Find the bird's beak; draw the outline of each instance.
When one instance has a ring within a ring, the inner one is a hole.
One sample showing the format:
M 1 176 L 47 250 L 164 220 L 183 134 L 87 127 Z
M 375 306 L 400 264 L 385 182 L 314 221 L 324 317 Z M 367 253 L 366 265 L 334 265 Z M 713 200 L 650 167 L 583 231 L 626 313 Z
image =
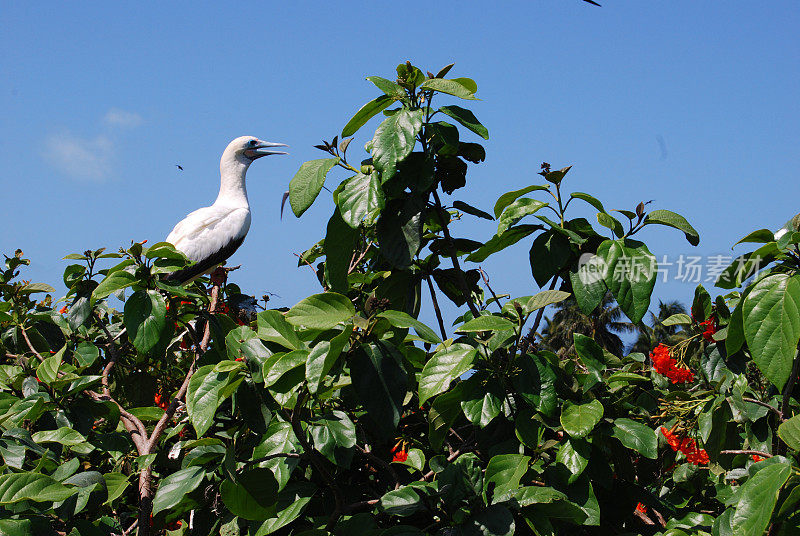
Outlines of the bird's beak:
M 255 148 L 246 150 L 245 155 L 252 159 L 256 159 L 264 156 L 273 155 L 285 155 L 289 153 L 273 149 L 275 147 L 289 147 L 286 144 L 269 142 L 259 140 Z

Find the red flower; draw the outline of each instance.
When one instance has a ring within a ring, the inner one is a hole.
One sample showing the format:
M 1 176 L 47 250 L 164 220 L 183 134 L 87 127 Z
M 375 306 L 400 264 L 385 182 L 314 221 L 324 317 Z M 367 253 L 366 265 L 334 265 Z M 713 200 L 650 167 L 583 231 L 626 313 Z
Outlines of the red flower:
M 182 524 L 180 520 L 167 524 L 165 527 L 167 530 L 172 531 L 178 530 L 181 526 Z
M 646 514 L 647 513 L 647 509 L 645 505 L 643 503 L 639 502 L 636 507 L 635 510 L 640 513 L 642 514 Z
M 688 462 L 697 465 L 709 464 L 709 458 L 707 452 L 703 449 L 698 449 L 695 440 L 687 437 L 683 438 L 677 437 L 673 432 L 668 430 L 664 427 L 661 427 L 661 433 L 664 435 L 673 451 L 682 452 L 686 457 Z
M 754 462 L 759 462 L 763 460 L 764 460 L 764 458 L 758 455 L 754 454 L 752 454 L 752 458 Z
M 158 393 L 157 392 L 154 396 L 154 401 L 156 406 L 160 407 L 161 409 L 166 410 L 169 406 L 169 402 L 167 398 L 168 397 L 163 397 Z
M 66 305 L 64 305 L 58 312 L 63 315 L 64 313 L 65 315 L 68 311 L 68 309 Z
M 236 358 L 235 361 L 239 362 L 244 360 L 244 358 L 242 357 L 238 357 L 240 358 Z
M 666 376 L 673 384 L 691 382 L 694 378 L 694 373 L 689 369 L 685 367 L 679 367 L 676 360 L 672 357 L 670 348 L 660 343 L 650 354 L 654 370 L 659 374 Z
M 704 328 L 703 335 L 704 339 L 710 342 L 714 342 L 713 336 L 717 330 L 717 324 L 716 317 L 712 314 L 708 319 L 698 324 Z
M 393 455 L 392 462 L 404 462 L 408 459 L 408 454 L 406 450 L 401 446 L 395 446 L 392 450 Z

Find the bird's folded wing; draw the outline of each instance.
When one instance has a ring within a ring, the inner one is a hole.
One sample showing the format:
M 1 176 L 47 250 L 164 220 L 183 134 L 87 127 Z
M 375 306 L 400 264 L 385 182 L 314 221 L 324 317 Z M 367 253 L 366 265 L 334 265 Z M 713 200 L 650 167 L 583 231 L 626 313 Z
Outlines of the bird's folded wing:
M 250 214 L 249 209 L 211 206 L 199 209 L 191 213 L 176 225 L 165 241 L 171 243 L 190 259 L 197 262 L 209 257 L 224 248 L 232 242 L 244 237 L 250 226 Z

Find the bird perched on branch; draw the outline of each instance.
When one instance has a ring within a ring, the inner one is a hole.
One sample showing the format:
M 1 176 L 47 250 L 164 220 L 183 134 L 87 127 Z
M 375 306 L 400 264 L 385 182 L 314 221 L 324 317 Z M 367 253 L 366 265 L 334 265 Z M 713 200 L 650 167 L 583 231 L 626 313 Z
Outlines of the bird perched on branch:
M 245 182 L 245 176 L 249 167 L 255 160 L 264 156 L 289 153 L 273 149 L 277 147 L 288 147 L 283 143 L 266 142 L 251 136 L 242 136 L 233 140 L 224 151 L 220 160 L 221 185 L 217 199 L 211 206 L 198 209 L 192 212 L 176 225 L 166 239 L 195 263 L 186 268 L 166 275 L 163 280 L 171 284 L 182 284 L 188 282 L 201 275 L 209 272 L 222 263 L 235 252 L 242 243 L 250 227 L 251 217 Z

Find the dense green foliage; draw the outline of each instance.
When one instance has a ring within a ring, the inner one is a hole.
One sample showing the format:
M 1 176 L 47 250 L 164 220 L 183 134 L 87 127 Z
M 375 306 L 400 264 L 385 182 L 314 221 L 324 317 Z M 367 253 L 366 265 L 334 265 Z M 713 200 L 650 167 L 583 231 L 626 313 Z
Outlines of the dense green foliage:
M 471 110 L 452 104 L 436 107 L 433 101 L 476 100 L 477 85 L 470 78 L 446 78 L 451 66 L 427 75 L 409 63 L 398 65 L 396 80 L 368 77 L 382 94 L 359 109 L 337 137 L 318 146 L 328 157 L 304 163 L 290 184 L 290 207 L 300 217 L 338 171 L 346 175 L 333 189 L 332 213 L 323 238 L 301 255 L 300 266 L 312 266 L 323 290 L 284 311 L 261 307 L 233 283 L 214 283 L 209 294 L 206 277 L 185 287 L 167 286 L 159 276 L 186 266 L 187 260 L 169 244 L 134 244 L 118 253 L 92 251 L 66 257 L 64 304 L 52 302 L 53 287 L 18 279 L 27 261 L 20 252 L 8 258 L 0 278 L 0 457 L 0 534 L 101 536 L 124 533 L 187 535 L 384 535 L 639 534 L 788 535 L 800 532 L 800 403 L 795 386 L 800 366 L 800 285 L 797 223 L 779 237 L 761 229 L 742 240 L 763 245 L 734 262 L 716 285 L 730 292 L 715 299 L 699 286 L 690 315 L 679 313 L 658 320 L 673 348 L 661 346 L 652 354 L 609 352 L 605 343 L 550 321 L 544 334 L 543 309 L 570 298 L 586 318 L 626 319 L 642 328 L 656 279 L 656 258 L 638 237 L 652 224 L 677 228 L 695 246 L 700 236 L 684 218 L 668 210 L 608 210 L 594 195 L 563 190 L 570 167 L 554 170 L 546 163 L 530 186 L 500 195 L 491 213 L 450 196 L 467 184 L 467 170 L 485 159 L 484 147 L 471 140 L 490 136 Z M 522 241 L 527 246 L 532 278 L 530 296 L 495 295 L 475 263 Z M 456 235 L 460 218 L 496 220 L 497 233 L 485 241 Z M 346 158 L 353 138 L 375 115 L 382 119 L 365 146 L 369 158 L 356 163 Z M 423 293 L 430 297 L 437 329 L 418 321 Z M 462 309 L 459 318 L 443 318 L 438 302 L 447 299 Z M 597 222 L 570 215 L 573 202 L 593 209 Z

